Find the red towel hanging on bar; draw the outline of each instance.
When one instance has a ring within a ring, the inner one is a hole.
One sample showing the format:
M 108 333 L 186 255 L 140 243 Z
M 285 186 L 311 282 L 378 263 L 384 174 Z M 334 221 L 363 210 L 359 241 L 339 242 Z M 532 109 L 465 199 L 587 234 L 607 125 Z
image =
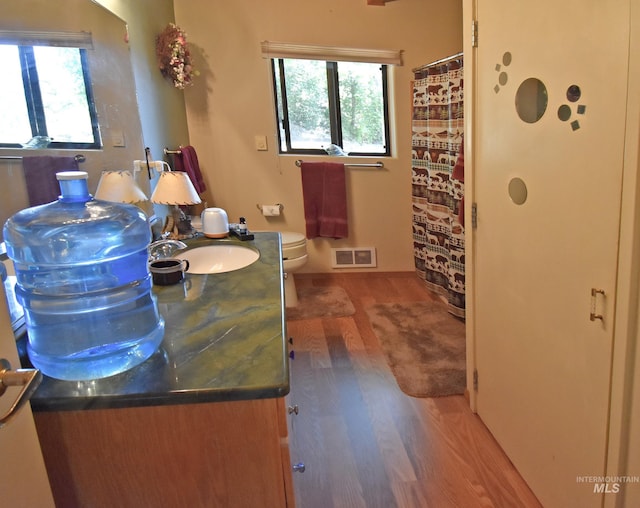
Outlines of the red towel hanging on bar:
M 301 169 L 306 231 L 306 237 L 310 239 L 318 237 L 341 238 L 346 238 L 348 234 L 347 203 L 346 194 L 345 167 L 343 163 L 323 162 L 302 162 Z

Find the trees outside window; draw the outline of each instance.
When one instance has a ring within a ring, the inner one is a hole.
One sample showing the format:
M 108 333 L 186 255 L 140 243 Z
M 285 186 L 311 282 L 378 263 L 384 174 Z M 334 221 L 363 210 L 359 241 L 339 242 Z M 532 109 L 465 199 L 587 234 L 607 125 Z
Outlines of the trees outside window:
M 272 59 L 272 65 L 275 91 L 280 153 L 326 154 L 331 145 L 337 145 L 350 155 L 390 155 L 387 85 L 387 66 L 379 64 L 295 59 Z
M 38 136 L 52 138 L 47 148 L 100 148 L 100 142 L 97 115 L 91 91 L 86 50 L 80 48 L 48 46 L 28 46 L 0 44 L 0 59 L 3 63 L 3 78 L 0 82 L 0 109 L 3 113 L 0 119 L 0 147 L 18 147 Z

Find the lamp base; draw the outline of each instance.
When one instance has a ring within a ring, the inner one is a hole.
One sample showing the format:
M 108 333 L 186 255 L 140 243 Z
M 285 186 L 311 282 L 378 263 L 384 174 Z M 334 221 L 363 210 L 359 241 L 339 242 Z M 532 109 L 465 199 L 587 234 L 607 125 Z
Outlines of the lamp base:
M 163 230 L 164 235 L 168 233 L 168 238 L 180 240 L 185 239 L 192 238 L 197 236 L 197 232 L 193 227 L 190 220 L 178 206 L 173 206 L 171 209 L 171 215 L 167 216 Z

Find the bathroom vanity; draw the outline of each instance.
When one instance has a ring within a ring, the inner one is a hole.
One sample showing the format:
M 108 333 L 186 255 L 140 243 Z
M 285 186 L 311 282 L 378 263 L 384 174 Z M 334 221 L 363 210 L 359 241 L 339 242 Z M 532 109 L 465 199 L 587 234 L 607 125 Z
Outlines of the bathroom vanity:
M 153 288 L 165 323 L 165 335 L 160 350 L 137 368 L 112 377 L 93 381 L 69 382 L 45 378 L 31 401 L 41 446 L 57 506 L 165 506 L 256 506 L 281 507 L 294 505 L 284 397 L 289 391 L 288 344 L 286 340 L 280 236 L 276 233 L 256 233 L 253 241 L 197 239 L 188 242 L 189 247 L 220 242 L 233 242 L 257 249 L 261 255 L 256 262 L 240 270 L 216 274 L 189 274 L 180 284 Z

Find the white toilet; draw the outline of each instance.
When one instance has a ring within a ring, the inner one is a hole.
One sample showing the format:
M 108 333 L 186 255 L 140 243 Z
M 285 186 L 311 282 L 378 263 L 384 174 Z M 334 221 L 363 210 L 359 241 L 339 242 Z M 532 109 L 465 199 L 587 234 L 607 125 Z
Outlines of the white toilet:
M 307 241 L 305 235 L 297 232 L 281 232 L 283 258 L 284 280 L 284 288 L 286 307 L 294 307 L 298 305 L 298 298 L 293 273 L 306 264 L 308 258 L 306 245 Z

